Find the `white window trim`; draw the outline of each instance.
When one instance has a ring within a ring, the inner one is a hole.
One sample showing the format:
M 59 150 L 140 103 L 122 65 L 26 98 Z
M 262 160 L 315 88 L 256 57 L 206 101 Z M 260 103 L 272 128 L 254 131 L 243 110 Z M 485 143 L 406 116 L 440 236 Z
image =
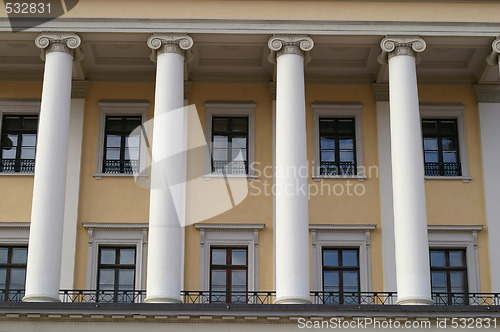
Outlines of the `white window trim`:
M 428 234 L 429 248 L 443 248 L 466 249 L 467 274 L 468 282 L 468 289 L 469 293 L 480 293 L 480 284 L 478 259 L 477 236 L 477 232 L 482 230 L 483 226 L 479 225 L 464 225 L 456 226 L 434 225 L 428 225 Z
M 258 232 L 264 228 L 265 224 L 217 224 L 199 223 L 194 225 L 195 229 L 200 230 L 200 278 L 199 289 L 207 292 L 210 288 L 209 279 L 210 281 L 210 253 L 211 247 L 220 246 L 234 247 L 235 246 L 246 246 L 248 254 L 248 291 L 258 291 Z
M 30 223 L 28 222 L 0 222 L 0 245 L 28 245 L 29 239 L 29 235 Z
M 461 180 L 465 183 L 467 183 L 472 179 L 469 175 L 465 129 L 464 116 L 465 105 L 458 103 L 420 103 L 420 118 L 452 119 L 456 119 L 457 123 L 460 159 L 462 171 L 462 176 L 425 176 L 425 180 Z
M 39 117 L 41 104 L 40 100 L 16 99 L 0 99 L 0 131 L 1 131 L 2 127 L 2 119 L 5 114 L 11 114 L 34 115 L 38 115 Z M 27 172 L 25 173 L 16 172 L 0 172 L 0 176 L 32 176 L 35 174 Z M 0 137 L 2 133 L 0 132 Z
M 150 104 L 147 100 L 102 100 L 98 102 L 99 110 L 98 140 L 97 153 L 96 171 L 93 175 L 96 179 L 100 179 L 103 177 L 133 177 L 135 174 L 126 174 L 120 173 L 116 174 L 110 173 L 103 173 L 104 138 L 105 132 L 105 120 L 107 115 L 124 116 L 131 116 L 133 115 L 142 117 L 142 125 L 148 120 L 148 112 Z M 145 141 L 141 139 L 140 154 L 140 170 L 146 169 L 147 155 L 147 147 Z M 141 174 L 138 179 L 143 179 L 147 177 L 147 174 Z
M 97 278 L 98 258 L 99 246 L 136 246 L 135 287 L 136 290 L 145 290 L 146 258 L 146 251 L 147 242 L 148 224 L 109 223 L 86 223 L 82 226 L 88 230 L 88 245 L 87 268 L 86 290 L 95 290 L 97 287 Z
M 360 292 L 371 292 L 371 265 L 370 242 L 370 233 L 377 227 L 374 225 L 343 225 L 321 224 L 310 224 L 309 228 L 312 240 L 312 285 L 313 291 L 320 291 L 323 289 L 322 272 L 322 251 L 323 247 L 348 248 L 359 248 L 360 287 Z
M 363 182 L 366 178 L 363 157 L 362 130 L 362 104 L 355 102 L 316 102 L 311 104 L 313 111 L 313 133 L 314 155 L 314 159 L 313 174 L 312 178 L 316 181 L 320 181 L 322 179 L 357 179 Z M 351 176 L 343 176 L 339 175 L 335 176 L 327 175 L 320 175 L 320 155 L 319 132 L 319 119 L 324 117 L 347 118 L 355 118 L 356 151 L 357 175 Z
M 208 101 L 204 104 L 206 109 L 206 115 L 205 136 L 207 144 L 207 150 L 205 158 L 205 174 L 203 177 L 207 180 L 214 178 L 222 178 L 225 176 L 218 174 L 212 174 L 211 157 L 212 145 L 211 141 L 212 131 L 212 118 L 215 116 L 240 116 L 244 115 L 248 116 L 248 174 L 226 174 L 225 177 L 246 177 L 250 179 L 255 179 L 256 177 L 254 166 L 255 160 L 255 110 L 257 103 L 250 101 Z

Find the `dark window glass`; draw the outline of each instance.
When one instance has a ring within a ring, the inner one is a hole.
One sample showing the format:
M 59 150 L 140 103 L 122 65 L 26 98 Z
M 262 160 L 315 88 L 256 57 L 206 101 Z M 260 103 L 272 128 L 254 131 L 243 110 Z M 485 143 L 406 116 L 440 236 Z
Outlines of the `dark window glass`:
M 27 247 L 12 247 L 0 246 L 0 301 L 21 301 L 24 295 L 26 272 L 27 252 Z
M 247 303 L 248 266 L 247 259 L 248 261 L 247 248 L 211 248 L 210 296 L 211 303 Z
M 422 119 L 423 140 L 425 171 L 425 176 L 462 176 L 459 151 L 457 121 L 453 119 Z
M 124 247 L 99 247 L 98 270 L 98 301 L 103 302 L 118 302 L 123 303 L 134 302 L 135 276 L 136 262 L 136 249 Z
M 1 143 L 1 155 L 0 172 L 26 172 L 30 173 L 34 172 L 35 157 L 37 133 L 38 115 L 4 115 L 2 120 Z
M 320 175 L 357 175 L 356 154 L 355 129 L 355 118 L 319 118 L 319 125 L 320 161 Z
M 359 249 L 350 249 L 324 248 L 322 254 L 323 282 L 324 302 L 332 304 L 354 304 L 359 303 L 360 291 Z
M 248 117 L 212 117 L 212 172 L 218 174 L 244 174 L 248 173 Z
M 106 116 L 103 158 L 103 173 L 132 173 L 137 172 L 139 168 L 140 146 L 140 136 L 136 135 L 130 136 L 132 131 L 141 125 L 141 116 Z
M 447 305 L 458 304 L 468 304 L 467 268 L 465 250 L 459 249 L 430 249 L 431 280 L 432 290 L 435 304 L 443 304 Z

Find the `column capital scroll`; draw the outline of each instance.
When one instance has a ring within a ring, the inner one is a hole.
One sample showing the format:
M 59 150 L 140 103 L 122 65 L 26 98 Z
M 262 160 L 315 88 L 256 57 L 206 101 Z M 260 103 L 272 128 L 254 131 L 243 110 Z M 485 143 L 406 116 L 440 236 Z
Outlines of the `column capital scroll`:
M 271 63 L 275 63 L 278 57 L 284 54 L 294 54 L 302 56 L 306 62 L 310 62 L 310 57 L 308 52 L 314 47 L 313 39 L 305 35 L 275 35 L 268 40 L 268 46 L 271 51 L 268 57 L 268 59 Z
M 500 37 L 498 37 L 493 41 L 492 46 L 492 51 L 491 53 L 486 59 L 487 64 L 492 66 L 499 65 L 500 65 Z
M 36 37 L 35 42 L 36 46 L 41 49 L 41 57 L 44 62 L 47 53 L 54 52 L 63 52 L 69 54 L 73 57 L 75 61 L 79 61 L 83 58 L 83 54 L 79 47 L 81 44 L 81 39 L 76 33 L 58 32 L 43 32 Z
M 176 53 L 184 56 L 187 62 L 188 62 L 192 59 L 192 55 L 190 51 L 194 43 L 192 37 L 186 34 L 154 34 L 149 37 L 147 43 L 148 47 L 152 49 L 151 58 L 152 62 L 156 62 L 157 56 L 163 53 Z
M 380 46 L 382 50 L 377 59 L 382 64 L 387 64 L 388 60 L 389 59 L 394 56 L 404 55 L 413 56 L 418 60 L 417 54 L 423 52 L 426 48 L 426 42 L 421 37 L 417 36 L 387 36 L 381 41 Z

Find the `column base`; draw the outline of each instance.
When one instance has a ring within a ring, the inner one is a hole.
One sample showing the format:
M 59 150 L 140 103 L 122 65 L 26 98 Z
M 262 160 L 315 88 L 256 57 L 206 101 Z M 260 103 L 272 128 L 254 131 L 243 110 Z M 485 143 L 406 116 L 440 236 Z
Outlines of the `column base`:
M 407 296 L 409 297 L 398 298 L 396 302 L 396 305 L 432 305 L 435 303 L 432 299 L 424 297 L 412 296 Z
M 51 296 L 53 295 L 41 294 L 28 294 L 30 295 L 25 295 L 22 300 L 24 302 L 61 302 L 60 298 L 58 296 L 56 297 Z
M 274 304 L 310 304 L 312 303 L 310 299 L 309 298 L 292 296 L 283 296 L 275 299 Z
M 144 301 L 146 303 L 183 303 L 183 301 L 179 298 L 181 297 L 177 297 L 169 295 L 155 295 L 151 296 L 147 296 Z

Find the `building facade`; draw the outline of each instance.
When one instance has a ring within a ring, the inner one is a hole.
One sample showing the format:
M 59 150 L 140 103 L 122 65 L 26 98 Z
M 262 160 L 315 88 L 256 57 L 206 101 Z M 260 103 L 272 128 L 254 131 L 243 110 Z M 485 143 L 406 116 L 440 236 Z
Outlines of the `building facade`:
M 317 322 L 354 321 L 358 317 L 388 322 L 429 322 L 433 327 L 452 318 L 497 321 L 500 289 L 500 263 L 495 254 L 498 250 L 500 184 L 495 173 L 499 161 L 500 90 L 498 1 L 307 1 L 187 1 L 82 1 L 56 19 L 39 22 L 12 19 L 7 2 L 0 18 L 0 128 L 1 134 L 0 199 L 0 319 L 6 328 L 31 328 L 39 323 L 51 330 L 115 324 L 124 329 L 162 321 L 182 331 L 202 321 L 215 330 L 226 324 L 244 323 L 243 328 L 283 329 Z

